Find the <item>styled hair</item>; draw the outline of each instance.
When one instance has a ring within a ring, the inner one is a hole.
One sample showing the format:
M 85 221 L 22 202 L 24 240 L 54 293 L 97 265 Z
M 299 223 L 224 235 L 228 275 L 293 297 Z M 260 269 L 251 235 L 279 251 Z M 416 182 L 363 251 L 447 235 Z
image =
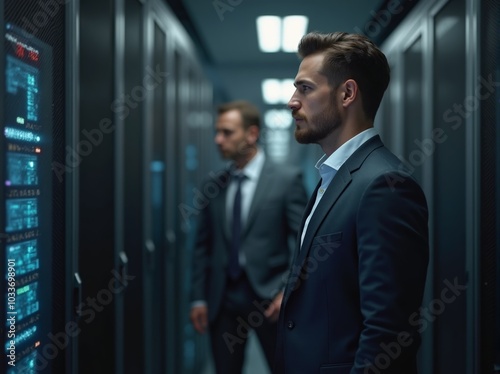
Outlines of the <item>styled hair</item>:
M 257 107 L 249 102 L 243 100 L 239 100 L 221 104 L 218 108 L 218 114 L 220 115 L 226 112 L 233 110 L 238 110 L 242 116 L 243 126 L 245 130 L 254 125 L 260 129 L 260 113 Z
M 363 35 L 340 32 L 323 34 L 316 32 L 312 32 L 303 36 L 298 47 L 298 54 L 302 58 L 315 54 L 321 53 L 325 56 L 321 73 L 325 75 L 333 89 L 349 79 L 353 79 L 358 85 L 362 98 L 363 108 L 367 116 L 373 121 L 385 91 L 390 81 L 390 69 L 385 54 L 369 39 Z

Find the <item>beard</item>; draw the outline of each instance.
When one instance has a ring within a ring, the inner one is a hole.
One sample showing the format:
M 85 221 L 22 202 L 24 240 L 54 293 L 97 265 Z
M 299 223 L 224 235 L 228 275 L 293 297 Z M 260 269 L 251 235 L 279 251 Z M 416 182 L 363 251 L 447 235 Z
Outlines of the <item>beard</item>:
M 309 119 L 306 117 L 302 117 L 304 122 L 302 128 L 296 127 L 294 135 L 298 143 L 305 144 L 318 143 L 329 135 L 335 130 L 341 126 L 342 120 L 341 112 L 336 107 L 335 109 L 330 106 L 325 112 L 313 116 Z

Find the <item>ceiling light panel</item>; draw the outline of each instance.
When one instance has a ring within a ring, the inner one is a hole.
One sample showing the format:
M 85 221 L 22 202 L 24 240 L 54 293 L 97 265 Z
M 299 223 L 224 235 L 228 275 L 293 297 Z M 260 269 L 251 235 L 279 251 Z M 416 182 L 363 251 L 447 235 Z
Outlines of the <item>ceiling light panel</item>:
M 282 23 L 283 27 L 282 36 L 282 50 L 285 52 L 296 52 L 298 45 L 302 36 L 306 34 L 308 23 L 308 18 L 304 16 L 299 15 L 285 16 Z
M 281 46 L 281 42 L 282 22 L 280 17 L 267 15 L 258 17 L 256 22 L 257 24 L 257 30 L 259 46 L 262 52 L 270 53 L 279 51 Z
M 295 52 L 302 36 L 306 34 L 308 25 L 308 19 L 306 16 L 298 15 L 292 15 L 281 18 L 277 16 L 267 15 L 263 16 L 259 16 L 256 21 L 259 47 L 262 52 L 271 53 L 281 51 L 290 53 Z

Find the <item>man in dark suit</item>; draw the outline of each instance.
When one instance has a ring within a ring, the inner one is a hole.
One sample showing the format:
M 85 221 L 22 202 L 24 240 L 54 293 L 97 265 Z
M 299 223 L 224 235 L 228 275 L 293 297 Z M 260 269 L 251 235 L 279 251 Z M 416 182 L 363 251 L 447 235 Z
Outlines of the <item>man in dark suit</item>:
M 256 107 L 245 101 L 236 101 L 220 106 L 217 120 L 215 141 L 222 156 L 232 162 L 229 168 L 209 178 L 200 189 L 208 195 L 208 204 L 200 211 L 192 274 L 192 305 L 190 317 L 196 331 L 204 333 L 208 326 L 216 369 L 219 374 L 241 374 L 244 358 L 244 351 L 249 331 L 253 329 L 256 333 L 270 367 L 273 362 L 276 344 L 276 323 L 279 313 L 287 272 L 289 268 L 300 221 L 307 199 L 300 173 L 286 164 L 278 165 L 271 163 L 257 144 L 260 128 L 260 114 Z
M 423 296 L 428 260 L 428 211 L 425 197 L 417 182 L 404 170 L 400 161 L 384 146 L 373 125 L 375 115 L 390 78 L 390 70 L 385 56 L 371 41 L 360 35 L 341 33 L 325 34 L 311 33 L 304 36 L 299 45 L 299 54 L 302 59 L 295 81 L 296 90 L 288 104 L 296 123 L 295 136 L 299 143 L 318 143 L 326 154 L 316 163 L 321 179 L 304 213 L 295 255 L 285 291 L 278 324 L 278 339 L 275 368 L 276 373 L 297 374 L 331 373 L 340 374 L 416 374 L 416 353 L 420 344 L 418 314 Z

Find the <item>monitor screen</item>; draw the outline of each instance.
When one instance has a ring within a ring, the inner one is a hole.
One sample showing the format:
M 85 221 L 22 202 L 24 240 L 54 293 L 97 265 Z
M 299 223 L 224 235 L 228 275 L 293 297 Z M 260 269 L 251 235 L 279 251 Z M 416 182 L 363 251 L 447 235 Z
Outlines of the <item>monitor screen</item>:
M 48 344 L 51 330 L 52 279 L 51 275 L 52 259 L 52 187 L 51 164 L 52 152 L 53 96 L 52 48 L 34 36 L 11 24 L 7 24 L 4 35 L 5 57 L 3 138 L 2 155 L 0 159 L 4 160 L 5 226 L 2 231 L 6 235 L 5 254 L 7 291 L 5 302 L 7 335 L 4 349 L 7 359 L 7 373 L 35 373 L 50 367 L 49 360 L 57 351 L 57 346 Z

